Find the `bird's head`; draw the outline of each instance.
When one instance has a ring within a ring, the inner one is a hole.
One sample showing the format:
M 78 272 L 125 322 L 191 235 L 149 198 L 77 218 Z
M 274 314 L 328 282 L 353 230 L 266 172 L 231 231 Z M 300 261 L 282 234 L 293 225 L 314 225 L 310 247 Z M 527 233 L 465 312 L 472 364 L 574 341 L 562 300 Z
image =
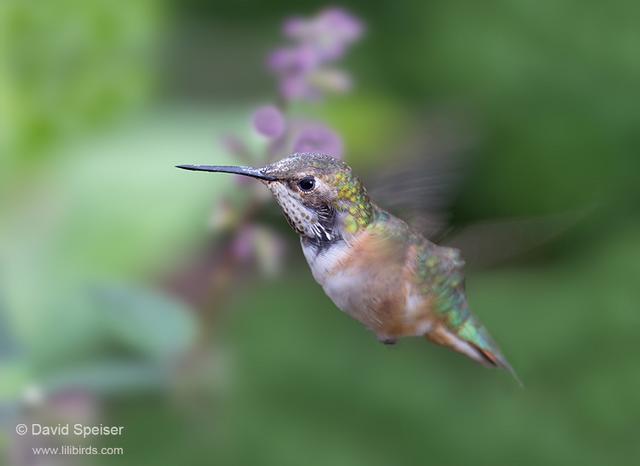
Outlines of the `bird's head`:
M 232 173 L 251 177 L 261 180 L 270 189 L 292 228 L 303 237 L 322 243 L 331 242 L 356 232 L 370 223 L 373 215 L 373 209 L 365 188 L 346 163 L 325 154 L 309 153 L 295 154 L 262 168 L 239 166 L 207 166 L 179 165 L 178 168 L 201 171 Z

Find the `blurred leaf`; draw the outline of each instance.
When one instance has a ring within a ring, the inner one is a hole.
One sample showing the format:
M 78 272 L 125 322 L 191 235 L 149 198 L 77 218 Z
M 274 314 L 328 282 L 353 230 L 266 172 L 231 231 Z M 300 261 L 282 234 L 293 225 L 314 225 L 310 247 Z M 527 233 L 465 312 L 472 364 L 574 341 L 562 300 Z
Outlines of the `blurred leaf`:
M 17 342 L 8 318 L 4 301 L 2 295 L 0 295 L 0 361 L 16 355 L 19 350 Z
M 117 342 L 147 357 L 169 361 L 187 351 L 194 342 L 196 334 L 196 323 L 193 313 L 183 304 L 156 291 L 137 288 L 130 286 L 115 286 L 102 287 L 96 291 L 95 295 L 113 339 Z
M 31 380 L 31 376 L 24 359 L 19 359 L 7 359 L 0 361 L 0 402 L 12 402 L 16 400 Z
M 130 395 L 136 391 L 145 391 L 159 389 L 169 382 L 171 373 L 168 366 L 147 361 L 141 362 L 112 359 L 110 360 L 95 360 L 85 365 L 62 370 L 41 379 L 40 382 L 44 390 L 48 392 L 56 392 L 68 389 L 84 389 L 100 395 L 119 395 L 125 393 Z
M 162 3 L 151 0 L 137 0 L 118 5 L 102 0 L 65 0 L 41 3 L 36 7 L 32 3 L 19 0 L 4 0 L 0 6 L 0 107 L 0 133 L 3 138 L 0 142 L 2 184 L 15 182 L 12 178 L 6 176 L 7 169 L 31 165 L 34 160 L 52 154 L 46 151 L 61 140 L 100 125 L 126 110 L 137 106 L 148 98 L 154 82 L 153 63 L 153 45 L 160 35 L 163 13 Z

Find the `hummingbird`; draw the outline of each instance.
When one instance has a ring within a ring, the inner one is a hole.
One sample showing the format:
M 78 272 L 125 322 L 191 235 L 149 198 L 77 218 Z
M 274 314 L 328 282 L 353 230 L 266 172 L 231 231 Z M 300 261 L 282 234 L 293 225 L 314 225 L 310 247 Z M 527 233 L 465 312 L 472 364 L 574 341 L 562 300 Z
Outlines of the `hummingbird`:
M 337 307 L 362 324 L 386 345 L 394 345 L 401 337 L 420 337 L 458 352 L 485 366 L 506 369 L 521 383 L 514 370 L 479 319 L 472 313 L 467 303 L 463 270 L 464 262 L 458 249 L 436 245 L 400 219 L 378 206 L 369 196 L 366 187 L 346 163 L 329 155 L 318 153 L 297 153 L 261 168 L 240 166 L 178 165 L 181 169 L 235 174 L 254 178 L 264 183 L 271 192 L 290 226 L 299 236 L 303 252 L 314 278 Z

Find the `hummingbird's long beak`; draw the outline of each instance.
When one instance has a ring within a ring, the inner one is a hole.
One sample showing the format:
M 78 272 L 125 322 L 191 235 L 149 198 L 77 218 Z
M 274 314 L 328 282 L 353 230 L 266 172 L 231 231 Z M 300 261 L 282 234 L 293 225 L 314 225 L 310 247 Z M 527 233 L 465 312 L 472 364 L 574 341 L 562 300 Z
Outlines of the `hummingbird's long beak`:
M 187 170 L 212 172 L 229 173 L 241 175 L 255 178 L 267 181 L 276 181 L 278 178 L 264 174 L 260 169 L 244 166 L 221 166 L 199 165 L 178 165 L 175 167 Z

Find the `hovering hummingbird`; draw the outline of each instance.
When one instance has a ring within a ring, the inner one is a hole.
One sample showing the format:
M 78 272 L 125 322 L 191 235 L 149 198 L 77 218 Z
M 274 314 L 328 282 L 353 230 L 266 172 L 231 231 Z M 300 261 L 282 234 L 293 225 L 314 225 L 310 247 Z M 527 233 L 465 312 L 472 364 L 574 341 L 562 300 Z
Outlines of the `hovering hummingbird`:
M 299 234 L 303 252 L 313 276 L 336 306 L 360 322 L 377 336 L 378 340 L 387 345 L 395 344 L 399 338 L 410 336 L 424 337 L 435 343 L 457 351 L 486 366 L 505 368 L 520 382 L 511 366 L 478 318 L 469 310 L 464 287 L 463 262 L 459 250 L 434 244 L 402 220 L 379 207 L 370 199 L 366 189 L 346 163 L 328 155 L 313 153 L 299 153 L 261 168 L 237 166 L 177 165 L 184 170 L 230 173 L 256 178 L 265 184 L 273 194 L 291 227 Z

